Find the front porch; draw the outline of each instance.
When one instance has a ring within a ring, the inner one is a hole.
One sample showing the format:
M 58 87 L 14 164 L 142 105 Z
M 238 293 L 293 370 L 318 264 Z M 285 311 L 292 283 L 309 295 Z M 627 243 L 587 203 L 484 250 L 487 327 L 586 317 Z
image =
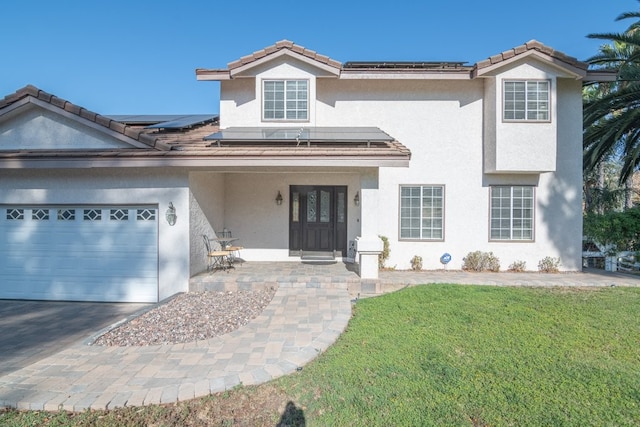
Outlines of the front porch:
M 360 291 L 362 281 L 357 272 L 357 265 L 338 261 L 308 261 L 278 262 L 249 261 L 235 264 L 233 269 L 225 270 L 217 270 L 201 273 L 192 277 L 190 281 L 189 291 L 224 291 L 247 290 L 259 290 L 272 286 L 335 289 L 347 289 L 351 293 Z M 375 287 L 377 281 L 364 281 Z

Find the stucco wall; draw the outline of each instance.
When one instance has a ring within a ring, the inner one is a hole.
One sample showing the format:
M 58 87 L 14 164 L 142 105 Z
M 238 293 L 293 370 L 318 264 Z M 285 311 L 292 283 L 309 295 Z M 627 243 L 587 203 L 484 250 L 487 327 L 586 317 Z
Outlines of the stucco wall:
M 186 171 L 159 169 L 123 169 L 115 170 L 111 169 L 53 170 L 0 170 L 0 204 L 39 205 L 91 205 L 150 205 L 158 207 L 158 238 L 159 298 L 164 299 L 178 292 L 188 291 L 189 271 L 189 241 L 184 237 L 189 235 L 189 203 L 188 176 Z M 164 216 L 170 201 L 175 206 L 178 218 L 175 226 L 169 226 Z
M 222 213 L 219 209 L 204 214 L 201 228 L 205 228 L 214 223 L 216 231 L 227 227 L 239 239 L 237 243 L 245 248 L 240 255 L 247 261 L 290 261 L 288 236 L 289 218 L 289 189 L 291 185 L 348 185 L 348 202 L 347 206 L 348 224 L 347 236 L 352 241 L 360 232 L 360 210 L 353 203 L 353 197 L 359 188 L 360 180 L 358 173 L 337 172 L 292 171 L 270 172 L 240 171 L 221 174 L 215 173 L 199 173 L 192 177 L 192 190 L 201 207 L 216 205 L 225 209 Z M 275 200 L 279 190 L 284 200 L 282 205 L 277 205 Z M 199 236 L 194 236 L 197 232 L 192 231 L 192 238 L 196 242 Z M 205 192 L 210 195 L 208 201 L 202 196 Z M 194 225 L 199 226 L 197 220 Z
M 486 145 L 492 149 L 486 151 L 488 156 L 490 152 L 494 157 L 490 159 L 493 169 L 487 168 L 486 172 L 511 173 L 530 173 L 550 171 L 556 171 L 557 125 L 557 82 L 558 72 L 550 67 L 536 61 L 532 63 L 517 64 L 488 79 L 495 79 L 495 82 L 486 83 L 492 87 L 492 93 L 487 92 L 487 96 L 495 99 L 496 107 L 493 112 L 496 116 L 486 119 L 491 123 L 495 123 L 491 134 L 492 138 L 486 140 Z M 531 122 L 514 122 L 504 121 L 502 116 L 503 108 L 503 89 L 505 80 L 546 80 L 550 82 L 549 121 Z
M 315 78 L 317 100 L 309 105 L 315 126 L 377 126 L 407 146 L 412 152 L 410 168 L 382 168 L 378 171 L 377 218 L 366 221 L 377 229 L 366 231 L 390 237 L 391 255 L 387 265 L 406 270 L 413 255 L 421 255 L 425 269 L 442 269 L 439 258 L 446 251 L 454 257 L 448 268 L 460 269 L 464 255 L 476 250 L 492 251 L 500 258 L 503 270 L 515 261 L 525 261 L 529 270 L 536 270 L 538 261 L 547 256 L 560 257 L 563 270 L 580 270 L 581 230 L 581 111 L 580 82 L 560 77 L 556 69 L 534 61 L 536 66 L 517 64 L 503 69 L 498 80 L 494 77 L 471 80 L 342 80 L 331 78 Z M 225 225 L 236 230 L 243 229 L 243 245 L 250 247 L 261 247 L 260 254 L 244 251 L 251 257 L 277 259 L 287 246 L 287 216 L 272 202 L 279 188 L 286 197 L 285 186 L 294 183 L 276 174 L 271 176 L 247 176 L 239 180 L 226 178 Z M 489 240 L 489 198 L 491 185 L 534 185 L 536 197 L 535 216 L 535 240 L 531 242 L 495 242 Z M 445 185 L 444 241 L 399 241 L 399 187 L 403 185 Z M 551 119 L 550 123 L 536 124 L 535 133 L 525 124 L 503 123 L 501 117 L 502 78 L 551 78 Z M 259 88 L 256 82 L 226 82 L 222 85 L 228 119 L 222 126 L 260 126 L 260 99 L 245 96 L 250 87 Z M 517 172 L 485 173 L 485 157 L 494 154 L 493 164 Z M 236 95 L 244 98 L 240 109 L 235 110 L 230 102 Z M 323 174 L 306 176 L 311 184 L 322 183 Z M 267 210 L 250 214 L 254 202 Z M 493 146 L 485 151 L 486 138 L 493 139 Z M 269 227 L 262 228 L 258 225 L 268 217 Z M 335 175 L 336 185 L 344 185 L 340 176 Z M 354 225 L 350 210 L 350 240 Z M 365 178 L 366 172 L 353 170 L 356 175 Z M 485 102 L 485 96 L 495 94 L 489 102 Z M 280 126 L 296 126 L 292 122 Z
M 316 91 L 317 84 L 323 80 L 327 73 L 306 63 L 288 58 L 280 58 L 251 70 L 251 77 L 237 78 L 230 81 L 226 81 L 221 84 L 220 119 L 221 128 L 240 126 L 249 126 L 280 127 L 284 124 L 280 121 L 262 121 L 262 85 L 264 79 L 303 79 L 309 82 L 309 119 L 286 124 L 286 126 L 328 126 L 316 122 L 317 100 Z
M 36 106 L 26 106 L 19 109 L 19 115 L 14 111 L 15 117 L 0 123 L 0 150 L 55 149 L 83 149 L 126 148 L 130 147 L 126 143 L 118 141 L 106 135 L 80 123 Z
M 192 172 L 190 176 L 190 216 L 191 220 L 190 237 L 190 250 L 191 256 L 190 271 L 192 276 L 206 270 L 207 265 L 207 256 L 203 236 L 215 237 L 215 232 L 224 229 L 224 217 L 225 179 L 223 173 L 212 173 Z M 215 242 L 211 242 L 216 249 Z

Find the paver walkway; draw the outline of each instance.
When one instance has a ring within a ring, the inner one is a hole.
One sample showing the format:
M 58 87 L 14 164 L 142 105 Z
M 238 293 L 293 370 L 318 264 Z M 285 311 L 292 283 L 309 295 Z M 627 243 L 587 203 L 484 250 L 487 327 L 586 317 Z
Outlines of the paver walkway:
M 0 406 L 24 409 L 55 410 L 61 409 L 79 411 L 89 408 L 100 409 L 184 400 L 226 390 L 241 383 L 247 385 L 258 384 L 292 372 L 306 364 L 331 345 L 344 330 L 351 316 L 351 298 L 357 295 L 369 296 L 423 283 L 447 283 L 522 286 L 640 286 L 640 276 L 595 271 L 553 274 L 529 273 L 469 273 L 458 271 L 382 271 L 377 281 L 360 280 L 342 264 L 320 267 L 304 267 L 302 271 L 292 271 L 284 277 L 273 277 L 279 287 L 272 301 L 259 317 L 232 333 L 208 340 L 186 344 L 142 347 L 98 347 L 77 343 L 60 352 L 22 369 L 0 377 Z M 224 282 L 206 284 L 206 278 L 198 278 L 198 287 L 219 286 L 250 289 L 252 281 L 261 282 L 265 278 L 259 274 L 262 264 L 247 265 L 235 279 L 232 275 L 212 276 L 217 282 L 221 276 Z
M 263 313 L 248 324 L 233 332 L 216 338 L 194 343 L 143 347 L 110 347 L 90 346 L 80 343 L 22 369 L 0 377 L 0 406 L 39 410 L 55 410 L 62 409 L 76 411 L 169 402 L 188 399 L 226 390 L 240 384 L 250 385 L 261 383 L 292 372 L 306 364 L 331 345 L 343 331 L 352 315 L 350 297 L 345 289 L 280 288 Z

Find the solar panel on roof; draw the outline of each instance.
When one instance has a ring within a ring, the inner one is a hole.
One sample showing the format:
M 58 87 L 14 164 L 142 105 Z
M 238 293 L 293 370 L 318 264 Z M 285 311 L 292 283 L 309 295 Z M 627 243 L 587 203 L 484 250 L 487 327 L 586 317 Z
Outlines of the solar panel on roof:
M 111 115 L 105 116 L 111 119 L 121 123 L 134 125 L 151 124 L 175 120 L 185 115 L 170 115 L 167 114 L 163 115 Z
M 219 116 L 215 115 L 185 115 L 183 116 L 177 116 L 176 118 L 166 121 L 165 121 L 145 127 L 148 129 L 182 129 L 215 120 Z
M 299 128 L 252 128 L 238 127 L 221 130 L 204 138 L 205 140 L 226 141 L 301 141 L 321 142 L 323 141 L 340 142 L 344 142 L 393 141 L 393 138 L 378 128 L 374 127 L 311 127 L 307 128 L 303 127 Z

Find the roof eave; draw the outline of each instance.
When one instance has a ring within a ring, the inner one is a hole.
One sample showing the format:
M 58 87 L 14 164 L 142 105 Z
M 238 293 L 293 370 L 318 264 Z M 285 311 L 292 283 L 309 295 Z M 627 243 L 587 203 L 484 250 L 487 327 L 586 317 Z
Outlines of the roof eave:
M 588 70 L 586 76 L 583 80 L 586 82 L 612 82 L 617 80 L 618 74 L 618 70 Z
M 321 62 L 309 57 L 288 49 L 282 49 L 240 66 L 229 69 L 230 78 L 233 78 L 263 64 L 283 56 L 288 56 L 336 76 L 340 76 L 340 68 L 326 63 Z
M 119 157 L 89 157 L 75 158 L 71 157 L 41 158 L 28 158 L 22 157 L 0 158 L 0 170 L 5 169 L 77 169 L 100 168 L 120 168 L 191 167 L 296 167 L 343 167 L 347 168 L 394 167 L 409 167 L 410 155 L 403 156 L 362 157 L 344 156 L 337 157 L 323 156 L 308 156 L 302 157 L 280 156 L 261 156 L 255 157 L 251 156 L 233 157 L 178 156 L 134 157 L 125 158 Z
M 577 80 L 584 79 L 587 74 L 587 69 L 580 66 L 570 64 L 552 56 L 545 54 L 534 49 L 532 49 L 487 66 L 481 66 L 477 65 L 475 70 L 472 73 L 472 78 L 491 76 L 498 70 L 508 66 L 516 62 L 521 61 L 526 58 L 533 57 L 541 61 L 549 64 L 568 74 Z
M 215 81 L 230 80 L 231 76 L 229 70 L 219 69 L 196 69 L 196 79 L 199 81 Z

